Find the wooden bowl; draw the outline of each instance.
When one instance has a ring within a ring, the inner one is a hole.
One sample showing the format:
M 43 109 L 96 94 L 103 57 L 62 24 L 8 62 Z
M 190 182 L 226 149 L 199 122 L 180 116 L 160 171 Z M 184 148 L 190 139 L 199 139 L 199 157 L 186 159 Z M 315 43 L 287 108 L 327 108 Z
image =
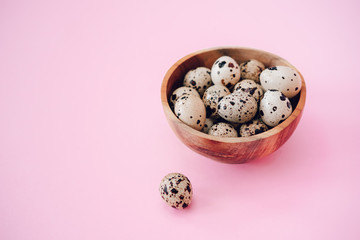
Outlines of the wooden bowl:
M 293 133 L 300 121 L 305 103 L 306 95 L 306 87 L 303 76 L 297 69 L 284 59 L 271 53 L 260 50 L 238 47 L 222 47 L 203 50 L 187 55 L 178 61 L 169 69 L 164 78 L 161 88 L 161 98 L 164 112 L 171 127 L 179 139 L 187 146 L 194 151 L 209 158 L 226 163 L 244 163 L 254 159 L 260 158 L 270 154 L 275 151 L 286 142 Z M 185 75 L 188 71 L 197 67 L 204 66 L 211 69 L 212 65 L 216 59 L 225 55 L 230 56 L 240 63 L 250 59 L 256 59 L 264 63 L 266 67 L 277 66 L 281 65 L 290 67 L 299 72 L 302 80 L 302 88 L 299 94 L 291 99 L 293 107 L 293 112 L 285 121 L 271 129 L 263 133 L 248 137 L 228 138 L 223 138 L 209 135 L 196 130 L 188 126 L 176 117 L 170 108 L 168 99 L 174 90 L 181 86 Z

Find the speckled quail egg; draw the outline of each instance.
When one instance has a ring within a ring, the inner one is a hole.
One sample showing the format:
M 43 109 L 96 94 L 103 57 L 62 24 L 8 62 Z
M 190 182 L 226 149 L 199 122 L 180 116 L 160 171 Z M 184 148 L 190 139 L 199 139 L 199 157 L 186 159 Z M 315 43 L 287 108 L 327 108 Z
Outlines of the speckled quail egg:
M 238 137 L 238 134 L 236 130 L 232 125 L 228 123 L 221 122 L 216 124 L 215 124 L 209 129 L 208 134 L 213 136 L 226 137 Z
M 223 56 L 219 58 L 214 62 L 214 63 L 211 70 L 211 78 L 214 84 L 217 85 L 222 85 L 228 88 L 229 89 L 232 87 L 239 81 L 240 77 L 240 68 L 236 61 L 232 58 L 228 56 Z
M 162 198 L 168 205 L 174 208 L 179 209 L 183 209 L 189 206 L 192 200 L 193 192 L 191 183 L 189 179 L 184 175 L 180 173 L 170 173 L 164 177 L 161 181 L 159 190 Z
M 302 84 L 300 74 L 292 68 L 285 66 L 274 66 L 276 67 L 271 67 L 264 70 L 260 75 L 260 79 L 262 87 L 266 90 L 275 89 L 281 91 L 286 97 L 291 98 L 298 94 L 300 92 Z
M 189 126 L 197 130 L 201 130 L 203 127 L 205 122 L 206 116 L 206 111 L 202 99 L 194 95 L 190 95 L 186 94 L 181 96 L 176 100 L 174 110 L 175 115 L 182 121 Z
M 218 114 L 224 119 L 230 122 L 241 123 L 246 122 L 250 120 L 256 115 L 258 107 L 257 106 L 257 102 L 255 98 L 246 92 L 238 91 L 226 96 L 219 102 L 218 107 Z
M 204 92 L 208 87 L 210 87 L 212 84 L 210 71 L 211 70 L 205 67 L 198 67 L 198 68 L 191 70 L 185 75 L 183 83 L 184 86 L 190 87 L 197 90 L 201 96 Z
M 189 87 L 188 87 L 183 86 L 178 88 L 171 94 L 169 104 L 172 109 L 174 108 L 175 103 L 178 98 L 179 97 L 185 94 L 195 95 L 196 96 L 200 98 L 200 97 L 199 93 L 195 90 Z
M 234 93 L 236 91 L 243 91 L 248 93 L 253 96 L 256 100 L 258 102 L 259 102 L 263 95 L 263 90 L 260 84 L 258 84 L 253 80 L 247 79 L 245 79 L 240 81 L 235 85 L 234 89 Z
M 249 60 L 240 64 L 241 78 L 242 79 L 249 79 L 253 80 L 258 83 L 260 82 L 259 77 L 260 74 L 265 68 L 264 64 L 257 60 L 253 59 L 252 59 L 250 60 Z
M 273 127 L 279 124 L 289 117 L 291 115 L 292 111 L 292 106 L 289 100 L 284 94 L 277 90 L 268 90 L 270 91 L 266 91 L 263 98 L 260 102 L 259 111 L 262 121 L 267 125 L 271 127 Z
M 203 129 L 202 128 L 202 132 L 207 133 L 208 133 L 208 130 L 214 125 L 215 121 L 213 118 L 206 118 Z
M 217 117 L 219 117 L 217 113 L 217 107 L 220 100 L 225 96 L 230 94 L 230 91 L 225 87 L 221 85 L 213 85 L 206 90 L 203 96 L 203 101 L 206 108 L 207 117 L 219 118 Z
M 267 125 L 260 120 L 262 119 L 254 119 L 250 121 L 241 125 L 239 132 L 239 135 L 242 137 L 247 137 L 251 136 L 267 131 L 268 129 Z

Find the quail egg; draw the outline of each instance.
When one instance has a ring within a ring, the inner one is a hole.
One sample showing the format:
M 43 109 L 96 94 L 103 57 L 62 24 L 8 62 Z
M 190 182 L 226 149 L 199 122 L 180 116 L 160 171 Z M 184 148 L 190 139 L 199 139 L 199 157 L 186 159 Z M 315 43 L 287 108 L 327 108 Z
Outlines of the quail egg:
M 215 118 L 219 117 L 217 111 L 217 107 L 220 100 L 225 96 L 230 94 L 230 91 L 225 87 L 221 85 L 213 85 L 206 90 L 203 96 L 203 101 L 206 108 L 207 116 L 207 117 L 211 117 Z
M 289 99 L 282 93 L 280 91 L 276 90 L 268 90 L 270 91 L 266 91 L 263 98 L 260 102 L 259 111 L 259 113 L 263 122 L 267 125 L 271 127 L 273 127 L 279 124 L 289 117 L 291 115 L 292 111 L 292 106 Z
M 187 94 L 181 96 L 176 100 L 174 110 L 175 115 L 182 121 L 189 126 L 197 130 L 201 130 L 204 126 L 205 121 L 206 117 L 206 112 L 205 107 L 202 100 L 198 97 L 193 95 L 189 95 Z
M 212 85 L 210 70 L 211 69 L 209 69 L 205 67 L 198 67 L 198 68 L 191 70 L 185 75 L 183 83 L 184 86 L 190 87 L 197 90 L 201 96 L 202 96 L 205 90 Z
M 230 122 L 239 123 L 244 123 L 252 119 L 256 115 L 258 108 L 256 99 L 248 93 L 242 91 L 238 91 L 226 96 L 219 102 L 218 107 L 218 114 L 224 119 Z
M 168 205 L 174 208 L 179 209 L 183 209 L 189 206 L 192 200 L 193 192 L 191 183 L 189 179 L 184 175 L 180 173 L 170 173 L 164 177 L 161 181 L 159 190 L 162 198 Z
M 209 129 L 208 134 L 213 136 L 226 137 L 238 137 L 238 134 L 236 130 L 232 125 L 228 123 L 221 122 L 216 124 L 215 124 Z
M 236 91 L 243 91 L 250 94 L 251 95 L 255 98 L 257 102 L 259 102 L 263 95 L 263 90 L 260 84 L 257 83 L 253 80 L 247 79 L 245 79 L 240 81 L 235 85 L 234 89 L 234 93 Z
M 241 125 L 239 132 L 239 135 L 242 137 L 247 137 L 251 136 L 267 131 L 268 129 L 267 125 L 264 123 L 259 119 L 254 119 L 250 121 Z
M 281 91 L 286 97 L 291 98 L 298 94 L 300 92 L 302 84 L 300 74 L 292 68 L 285 66 L 276 66 L 265 69 L 260 76 L 260 80 L 262 87 L 266 90 L 275 89 Z
M 200 97 L 199 93 L 195 90 L 189 87 L 188 87 L 183 86 L 178 88 L 171 94 L 169 104 L 172 109 L 174 108 L 175 103 L 178 98 L 179 97 L 185 94 L 195 95 L 196 96 L 200 98 Z
M 241 78 L 242 79 L 249 79 L 253 80 L 258 83 L 260 82 L 259 77 L 260 74 L 265 68 L 264 64 L 257 60 L 253 59 L 252 59 L 250 60 L 249 60 L 240 64 Z
M 239 81 L 240 77 L 240 68 L 236 61 L 232 58 L 228 56 L 222 56 L 215 61 L 211 69 L 211 78 L 212 80 L 215 85 L 222 85 L 228 88 L 229 89 L 231 88 Z

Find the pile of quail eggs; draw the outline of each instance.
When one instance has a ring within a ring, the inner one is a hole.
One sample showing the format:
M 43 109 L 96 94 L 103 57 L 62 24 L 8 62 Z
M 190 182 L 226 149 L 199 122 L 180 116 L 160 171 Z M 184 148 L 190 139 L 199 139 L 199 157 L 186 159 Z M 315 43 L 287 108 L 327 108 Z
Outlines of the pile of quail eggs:
M 182 122 L 195 129 L 214 136 L 225 137 L 247 137 L 261 133 L 281 123 L 291 115 L 293 109 L 290 100 L 300 92 L 301 88 L 301 79 L 299 73 L 287 66 L 276 66 L 265 68 L 264 64 L 254 58 L 239 64 L 229 56 L 222 56 L 214 62 L 211 69 L 204 67 L 198 67 L 187 72 L 183 80 L 183 85 L 175 90 L 170 96 L 169 103 L 175 114 Z

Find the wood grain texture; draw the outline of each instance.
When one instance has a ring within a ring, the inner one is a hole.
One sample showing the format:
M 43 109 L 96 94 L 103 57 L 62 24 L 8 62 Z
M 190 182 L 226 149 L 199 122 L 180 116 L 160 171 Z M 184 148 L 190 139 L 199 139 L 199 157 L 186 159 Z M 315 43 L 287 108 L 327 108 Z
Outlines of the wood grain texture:
M 178 61 L 169 69 L 164 78 L 161 89 L 161 99 L 164 112 L 170 126 L 178 138 L 188 147 L 198 153 L 212 159 L 226 163 L 244 163 L 254 159 L 260 158 L 270 154 L 275 151 L 285 143 L 293 133 L 297 126 L 301 118 L 305 103 L 306 95 L 306 87 L 304 79 L 300 72 L 297 69 L 284 59 L 271 53 L 255 49 L 236 47 L 222 47 L 203 50 L 187 55 Z M 302 88 L 299 94 L 291 100 L 294 109 L 292 114 L 283 122 L 279 125 L 263 133 L 249 137 L 227 138 L 222 138 L 209 135 L 193 129 L 182 122 L 175 116 L 170 107 L 168 100 L 171 94 L 174 90 L 182 85 L 183 78 L 188 71 L 197 67 L 204 66 L 210 68 L 216 59 L 225 55 L 230 56 L 240 63 L 250 59 L 256 59 L 264 63 L 266 67 L 282 65 L 291 67 L 299 72 L 302 80 Z

